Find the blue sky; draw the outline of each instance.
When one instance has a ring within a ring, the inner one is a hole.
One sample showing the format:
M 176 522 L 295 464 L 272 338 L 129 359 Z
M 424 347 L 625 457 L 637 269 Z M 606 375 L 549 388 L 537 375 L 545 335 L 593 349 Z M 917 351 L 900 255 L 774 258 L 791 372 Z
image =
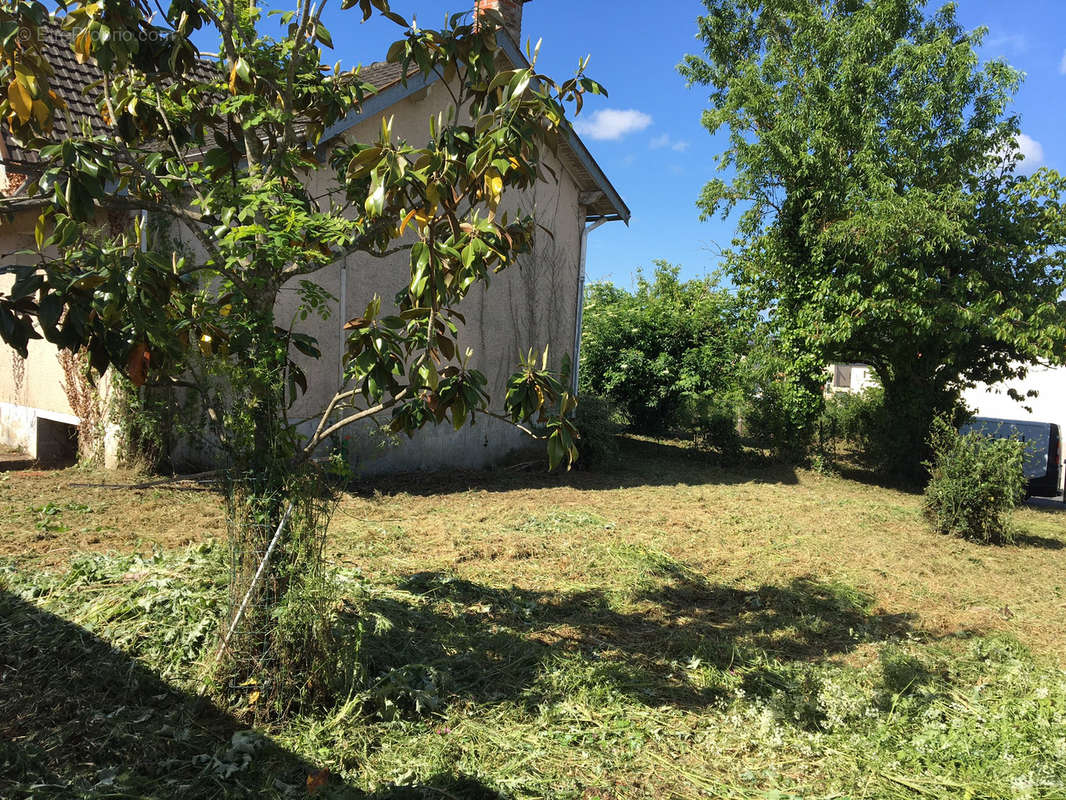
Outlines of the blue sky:
M 585 141 L 634 214 L 629 227 L 619 222 L 603 225 L 589 237 L 588 277 L 630 284 L 638 268 L 649 268 L 658 257 L 683 266 L 683 275 L 695 277 L 715 270 L 719 252 L 733 237 L 732 221 L 700 221 L 695 201 L 703 185 L 713 174 L 713 158 L 723 147 L 722 136 L 714 138 L 699 124 L 707 93 L 699 87 L 688 90 L 675 68 L 685 53 L 699 51 L 694 22 L 704 6 L 696 0 L 678 0 L 653 4 L 599 0 L 533 0 L 525 6 L 523 38 L 543 39 L 540 69 L 560 79 L 573 72 L 580 57 L 591 53 L 589 74 L 608 87 L 608 99 L 592 98 L 578 121 Z M 981 55 L 987 58 L 1002 57 L 1028 75 L 1015 103 L 1022 118 L 1023 148 L 1030 152 L 1029 167 L 1037 163 L 1066 169 L 1066 143 L 1061 134 L 1066 116 L 1066 4 L 1059 0 L 958 0 L 959 19 L 967 27 L 987 26 L 990 30 Z M 398 29 L 380 18 L 359 26 L 354 12 L 336 13 L 329 19 L 338 57 L 347 62 L 379 60 Z M 474 3 L 391 0 L 393 9 L 406 16 L 415 14 L 423 27 L 439 27 L 447 11 L 460 11 Z

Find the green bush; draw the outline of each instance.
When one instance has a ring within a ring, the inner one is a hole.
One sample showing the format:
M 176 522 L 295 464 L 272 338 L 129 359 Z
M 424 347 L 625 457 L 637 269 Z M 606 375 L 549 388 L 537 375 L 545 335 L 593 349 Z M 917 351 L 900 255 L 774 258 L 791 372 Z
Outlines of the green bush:
M 1023 472 L 1023 443 L 1016 439 L 992 439 L 975 432 L 961 434 L 944 418 L 937 418 L 932 425 L 929 443 L 933 455 L 931 461 L 926 463 L 931 477 L 925 492 L 925 512 L 936 531 L 986 543 L 1008 543 L 1014 539 L 1007 515 L 1024 497 L 1026 482 Z
M 631 428 L 642 433 L 662 433 L 678 426 L 683 397 L 718 394 L 735 389 L 738 365 L 751 340 L 755 311 L 735 294 L 718 286 L 713 279 L 680 281 L 679 268 L 657 260 L 653 278 L 638 273 L 634 292 L 606 282 L 594 283 L 587 288 L 582 335 L 580 378 L 582 393 L 600 396 L 614 404 Z
M 879 387 L 869 387 L 858 393 L 835 393 L 827 397 L 821 414 L 816 424 L 818 451 L 824 457 L 833 458 L 841 446 L 845 446 L 870 463 L 881 465 L 885 459 L 885 436 L 892 436 L 892 419 L 885 412 L 883 390 Z
M 623 428 L 617 417 L 617 412 L 610 402 L 593 394 L 581 394 L 575 414 L 575 423 L 579 433 L 578 448 L 579 453 L 578 466 L 590 468 L 612 466 L 618 459 L 619 450 L 617 436 Z
M 823 404 L 820 384 L 813 376 L 820 375 L 820 366 L 805 355 L 781 342 L 771 329 L 761 329 L 750 351 L 740 366 L 739 387 L 744 397 L 742 413 L 744 435 L 756 446 L 770 450 L 779 459 L 791 462 L 802 462 L 808 457 Z
M 716 448 L 725 458 L 732 459 L 738 458 L 742 450 L 741 441 L 738 431 L 738 401 L 733 395 L 720 393 L 687 393 L 682 399 L 677 415 L 677 422 L 682 429 L 692 434 L 693 439 L 698 446 Z

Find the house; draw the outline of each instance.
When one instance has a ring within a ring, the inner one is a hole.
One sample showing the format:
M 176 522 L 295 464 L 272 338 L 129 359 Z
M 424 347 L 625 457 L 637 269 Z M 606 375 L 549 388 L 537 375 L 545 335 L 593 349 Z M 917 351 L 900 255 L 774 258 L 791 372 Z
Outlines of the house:
M 490 395 L 498 402 L 522 352 L 548 346 L 553 368 L 560 369 L 565 356 L 577 362 L 588 232 L 608 221 L 629 221 L 628 208 L 576 134 L 571 130 L 556 155 L 547 156 L 557 179 L 540 183 L 524 201 L 552 236 L 540 235 L 533 252 L 493 279 L 491 288 L 479 287 L 460 306 L 467 320 L 462 339 L 475 351 L 472 364 L 488 377 Z M 25 362 L 11 351 L 0 352 L 0 443 L 22 447 L 33 457 L 55 455 L 70 442 L 70 427 L 89 423 L 70 360 L 43 341 L 33 341 Z M 344 321 L 356 316 L 375 294 L 391 299 L 409 270 L 403 253 L 385 260 L 351 255 L 315 277 L 339 302 L 329 322 L 310 318 L 298 329 L 316 337 L 323 356 L 314 364 L 317 378 L 291 411 L 291 418 L 309 418 L 321 412 L 341 383 Z M 349 433 L 342 444 L 353 460 L 375 471 L 485 466 L 526 443 L 521 433 L 504 422 L 481 416 L 476 425 L 456 433 L 448 426 L 424 429 L 410 442 L 396 444 L 371 435 L 369 427 Z M 414 141 L 426 137 L 426 121 L 448 105 L 448 94 L 437 78 L 414 77 L 404 83 L 398 64 L 375 63 L 361 71 L 363 79 L 377 88 L 358 111 L 336 124 L 322 137 L 323 164 L 330 148 L 347 140 L 371 141 L 376 138 L 382 116 L 392 117 L 394 134 Z M 100 76 L 95 65 L 78 65 L 68 47 L 52 46 L 48 54 L 56 71 L 53 84 L 75 112 L 92 121 L 99 116 L 94 104 L 81 91 Z M 527 65 L 519 46 L 524 0 L 477 0 L 475 14 L 489 7 L 502 13 L 508 25 L 498 33 L 502 52 L 516 66 Z M 26 210 L 0 225 L 0 253 L 7 264 L 21 248 L 32 247 L 36 211 Z M 22 152 L 5 136 L 0 143 L 0 184 L 8 196 L 22 190 L 19 165 L 33 156 Z M 315 194 L 327 194 L 332 188 L 332 176 L 325 170 L 313 176 Z M 290 316 L 298 301 L 290 287 L 279 301 L 279 315 Z M 116 429 L 111 425 L 104 450 L 115 454 Z M 175 442 L 176 453 L 191 456 L 181 442 Z
M 828 369 L 829 374 L 826 386 L 826 392 L 830 394 L 843 392 L 856 394 L 880 385 L 872 368 L 864 364 L 854 363 L 834 363 Z

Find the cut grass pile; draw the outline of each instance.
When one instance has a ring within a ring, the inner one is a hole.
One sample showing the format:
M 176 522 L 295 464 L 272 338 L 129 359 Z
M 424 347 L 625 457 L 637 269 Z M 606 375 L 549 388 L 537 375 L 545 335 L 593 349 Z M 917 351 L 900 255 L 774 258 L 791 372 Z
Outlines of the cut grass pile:
M 625 472 L 558 478 L 507 473 L 378 485 L 381 491 L 348 497 L 335 521 L 332 549 L 344 563 L 345 594 L 363 621 L 363 633 L 342 646 L 357 648 L 365 673 L 359 695 L 257 734 L 246 731 L 251 693 L 225 709 L 196 699 L 198 666 L 216 640 L 225 587 L 222 547 L 203 544 L 137 556 L 127 551 L 137 532 L 125 531 L 113 546 L 128 552 L 83 556 L 49 571 L 26 550 L 0 576 L 0 797 L 278 797 L 316 795 L 328 797 L 685 798 L 1066 798 L 1066 674 L 1062 669 L 1064 517 L 1027 509 L 1015 517 L 1025 534 L 1021 547 L 985 548 L 932 535 L 920 521 L 919 498 L 847 480 L 759 465 L 725 470 L 681 450 L 634 442 Z M 189 522 L 201 503 L 210 529 L 211 497 L 183 493 L 181 512 Z M 77 503 L 133 503 L 129 494 L 82 495 Z M 50 503 L 74 502 L 55 476 Z M 2 502 L 20 507 L 19 478 Z

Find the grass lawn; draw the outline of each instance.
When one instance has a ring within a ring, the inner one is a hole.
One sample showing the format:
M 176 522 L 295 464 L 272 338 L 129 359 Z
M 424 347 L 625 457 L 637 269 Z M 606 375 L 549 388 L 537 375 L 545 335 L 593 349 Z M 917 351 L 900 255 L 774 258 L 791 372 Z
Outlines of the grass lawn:
M 515 470 L 388 479 L 343 497 L 328 545 L 362 632 L 346 640 L 364 667 L 363 692 L 330 709 L 310 710 L 271 730 L 248 730 L 250 694 L 225 708 L 197 698 L 199 665 L 216 642 L 226 583 L 222 505 L 212 492 L 165 489 L 122 491 L 71 486 L 126 478 L 77 470 L 0 476 L 0 797 L 274 797 L 595 798 L 1066 798 L 1066 512 L 1025 508 L 1016 512 L 1017 546 L 986 547 L 933 535 L 922 520 L 920 496 L 884 488 L 859 476 L 827 476 L 759 462 L 728 468 L 679 444 L 631 439 L 618 470 L 550 476 Z

